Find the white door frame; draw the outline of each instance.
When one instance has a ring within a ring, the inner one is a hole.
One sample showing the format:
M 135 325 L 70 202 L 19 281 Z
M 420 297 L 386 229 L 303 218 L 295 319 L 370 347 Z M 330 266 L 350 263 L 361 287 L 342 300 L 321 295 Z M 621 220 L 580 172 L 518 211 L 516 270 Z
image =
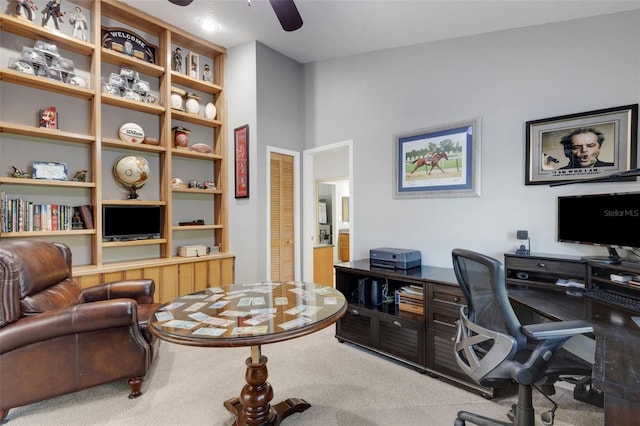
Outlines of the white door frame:
M 271 275 L 271 245 L 270 212 L 271 201 L 270 184 L 270 169 L 271 165 L 270 160 L 271 152 L 294 157 L 294 253 L 294 272 L 295 280 L 299 281 L 301 274 L 301 266 L 300 262 L 301 256 L 301 250 L 299 242 L 300 228 L 300 153 L 267 145 L 266 148 L 266 189 L 265 223 L 266 231 L 266 276 L 268 280 Z
M 316 243 L 315 239 L 316 231 L 315 215 L 316 209 L 316 191 L 315 187 L 316 181 L 314 167 L 314 156 L 319 153 L 346 147 L 348 151 L 349 208 L 350 232 L 350 259 L 353 259 L 354 236 L 355 226 L 353 167 L 353 140 L 348 140 L 306 150 L 303 151 L 302 163 L 303 169 L 302 184 L 302 188 L 304 196 L 302 209 L 303 215 L 302 230 L 303 228 L 302 240 L 303 260 L 303 281 L 313 282 L 313 250 Z

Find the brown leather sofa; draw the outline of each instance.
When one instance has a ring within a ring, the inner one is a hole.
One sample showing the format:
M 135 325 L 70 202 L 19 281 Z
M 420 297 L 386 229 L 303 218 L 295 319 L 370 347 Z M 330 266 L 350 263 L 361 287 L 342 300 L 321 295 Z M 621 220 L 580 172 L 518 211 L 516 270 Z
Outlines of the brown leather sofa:
M 7 417 L 9 409 L 84 389 L 120 379 L 128 379 L 131 390 L 129 398 L 135 398 L 141 395 L 142 380 L 150 369 L 159 343 L 147 330 L 147 320 L 161 304 L 153 303 L 155 287 L 153 280 L 145 279 L 111 282 L 81 290 L 72 277 L 72 253 L 65 244 L 30 239 L 0 242 L 0 423 Z

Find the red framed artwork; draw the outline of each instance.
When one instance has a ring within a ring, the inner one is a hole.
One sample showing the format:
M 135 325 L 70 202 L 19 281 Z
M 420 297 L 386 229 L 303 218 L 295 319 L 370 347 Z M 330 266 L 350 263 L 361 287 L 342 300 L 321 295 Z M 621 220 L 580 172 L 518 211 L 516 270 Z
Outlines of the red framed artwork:
M 235 171 L 235 198 L 249 198 L 249 125 L 245 125 L 234 129 L 234 149 Z

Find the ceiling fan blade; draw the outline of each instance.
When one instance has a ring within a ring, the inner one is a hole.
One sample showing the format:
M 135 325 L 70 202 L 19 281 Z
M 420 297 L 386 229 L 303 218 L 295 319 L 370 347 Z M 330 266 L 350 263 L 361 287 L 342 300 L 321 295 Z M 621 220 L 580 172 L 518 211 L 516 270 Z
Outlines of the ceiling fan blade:
M 282 26 L 285 31 L 294 31 L 302 27 L 303 23 L 302 19 L 293 0 L 269 0 L 276 15 Z
M 187 6 L 192 3 L 193 0 L 170 0 L 168 1 L 179 6 Z

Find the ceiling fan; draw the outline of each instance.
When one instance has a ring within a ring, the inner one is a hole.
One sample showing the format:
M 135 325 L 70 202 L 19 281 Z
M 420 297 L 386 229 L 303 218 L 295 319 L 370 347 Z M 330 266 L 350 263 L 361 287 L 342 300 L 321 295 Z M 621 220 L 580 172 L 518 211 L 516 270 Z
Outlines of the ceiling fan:
M 293 0 L 269 0 L 270 3 L 278 19 L 284 30 L 289 32 L 294 31 L 302 27 L 303 23 L 302 19 Z M 192 3 L 193 0 L 168 0 L 172 3 L 181 6 L 187 6 Z M 251 5 L 251 0 L 248 0 L 248 4 Z

